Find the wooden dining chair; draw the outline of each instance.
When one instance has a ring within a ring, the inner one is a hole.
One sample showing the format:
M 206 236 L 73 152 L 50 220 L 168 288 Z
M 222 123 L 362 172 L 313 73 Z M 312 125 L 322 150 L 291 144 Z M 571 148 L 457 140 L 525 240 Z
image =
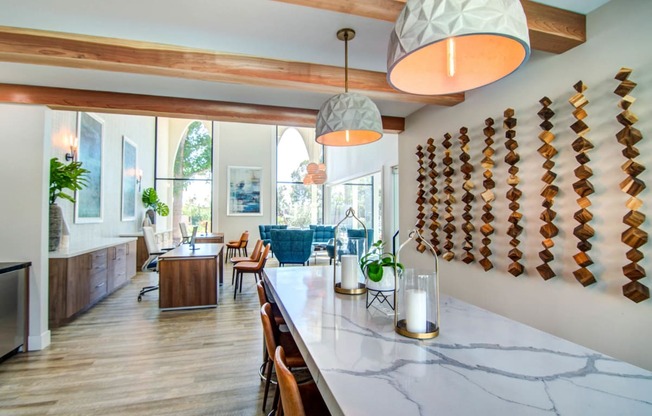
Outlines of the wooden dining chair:
M 331 415 L 314 381 L 298 384 L 296 379 L 288 367 L 288 363 L 283 346 L 277 346 L 274 356 L 274 364 L 276 371 L 278 386 L 280 393 L 282 413 L 287 416 L 304 416 L 308 415 L 312 416 Z
M 263 250 L 259 259 L 257 262 L 241 262 L 234 265 L 235 278 L 234 289 L 234 299 L 236 299 L 238 288 L 241 294 L 242 288 L 243 275 L 246 273 L 254 274 L 256 282 L 262 278 L 262 272 L 265 265 L 270 248 L 270 245 L 266 245 Z
M 238 256 L 242 256 L 242 251 L 244 251 L 244 255 L 248 257 L 247 251 L 247 247 L 249 235 L 249 231 L 244 231 L 239 240 L 233 240 L 226 243 L 226 258 L 227 260 L 235 255 L 236 249 L 238 253 Z
M 251 255 L 251 256 L 244 257 L 246 256 L 232 257 L 230 261 L 234 264 L 242 262 L 258 262 L 262 253 L 263 244 L 263 240 L 258 240 L 255 245 Z M 235 267 L 232 274 L 232 284 L 234 283 L 235 275 Z
M 260 310 L 262 324 L 265 344 L 268 352 L 276 351 L 277 346 L 282 346 L 285 352 L 286 358 L 286 366 L 289 368 L 298 368 L 307 366 L 294 340 L 289 332 L 281 332 L 278 326 L 272 316 L 272 309 L 271 304 L 265 303 Z M 265 411 L 274 364 L 273 357 L 268 354 L 266 367 L 264 396 L 262 410 Z M 276 400 L 273 401 L 273 409 L 276 409 Z

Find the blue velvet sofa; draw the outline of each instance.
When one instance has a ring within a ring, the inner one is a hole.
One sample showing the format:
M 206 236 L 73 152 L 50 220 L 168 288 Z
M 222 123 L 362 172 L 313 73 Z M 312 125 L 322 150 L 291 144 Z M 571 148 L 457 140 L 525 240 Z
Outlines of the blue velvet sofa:
M 299 264 L 306 265 L 309 260 L 312 253 L 312 246 L 314 235 L 314 230 L 276 229 L 271 229 L 271 248 L 274 252 L 277 259 L 281 267 L 287 264 Z
M 317 244 L 326 245 L 330 239 L 335 237 L 334 232 L 335 234 L 335 226 L 329 225 L 310 225 L 309 228 L 314 231 L 313 244 Z
M 259 225 L 260 238 L 263 242 L 265 246 L 271 243 L 271 230 L 276 229 L 287 229 L 288 225 Z

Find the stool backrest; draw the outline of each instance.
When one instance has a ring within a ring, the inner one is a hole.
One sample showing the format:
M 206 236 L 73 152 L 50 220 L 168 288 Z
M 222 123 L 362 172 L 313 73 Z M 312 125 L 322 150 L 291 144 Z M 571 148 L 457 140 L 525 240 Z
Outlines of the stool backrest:
M 280 389 L 281 401 L 283 409 L 283 413 L 287 415 L 298 416 L 305 416 L 305 410 L 303 406 L 299 389 L 295 378 L 286 365 L 284 349 L 280 346 L 278 346 L 274 354 L 274 364 L 276 371 L 278 384 Z

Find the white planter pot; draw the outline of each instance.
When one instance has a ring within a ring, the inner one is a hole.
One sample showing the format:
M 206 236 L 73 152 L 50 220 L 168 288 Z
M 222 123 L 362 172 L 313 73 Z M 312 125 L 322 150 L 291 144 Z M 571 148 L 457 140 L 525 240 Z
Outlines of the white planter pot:
M 373 281 L 367 277 L 366 282 L 367 289 L 371 290 L 386 291 L 394 290 L 395 285 L 394 268 L 388 266 L 383 268 L 383 276 L 381 281 L 377 282 Z

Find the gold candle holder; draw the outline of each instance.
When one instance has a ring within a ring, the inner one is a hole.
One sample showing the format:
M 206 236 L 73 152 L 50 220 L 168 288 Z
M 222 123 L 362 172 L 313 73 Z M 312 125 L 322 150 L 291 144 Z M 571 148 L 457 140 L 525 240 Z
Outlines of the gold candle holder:
M 333 284 L 335 292 L 337 293 L 349 295 L 358 295 L 365 294 L 367 290 L 365 283 L 358 281 L 358 285 L 357 288 L 344 288 L 341 281 L 343 277 L 343 273 L 341 273 L 339 283 L 337 277 L 338 253 L 338 240 L 337 238 L 340 225 L 349 218 L 353 218 L 361 225 L 364 230 L 364 241 L 366 242 L 368 238 L 368 232 L 366 227 L 362 221 L 356 216 L 353 208 L 348 208 L 344 218 L 336 224 L 334 231 L 335 236 L 334 249 L 333 274 Z M 359 265 L 356 258 L 355 269 L 357 274 L 361 273 Z
M 401 250 L 411 241 L 425 245 L 433 256 L 434 260 L 434 268 L 425 270 L 406 267 L 400 279 L 399 274 L 395 269 L 394 319 L 394 325 L 396 333 L 410 338 L 421 339 L 430 339 L 439 336 L 440 320 L 439 295 L 438 262 L 438 257 L 434 248 L 420 234 L 418 230 L 412 230 L 409 234 L 408 238 L 399 248 L 397 252 L 397 260 L 400 255 Z

